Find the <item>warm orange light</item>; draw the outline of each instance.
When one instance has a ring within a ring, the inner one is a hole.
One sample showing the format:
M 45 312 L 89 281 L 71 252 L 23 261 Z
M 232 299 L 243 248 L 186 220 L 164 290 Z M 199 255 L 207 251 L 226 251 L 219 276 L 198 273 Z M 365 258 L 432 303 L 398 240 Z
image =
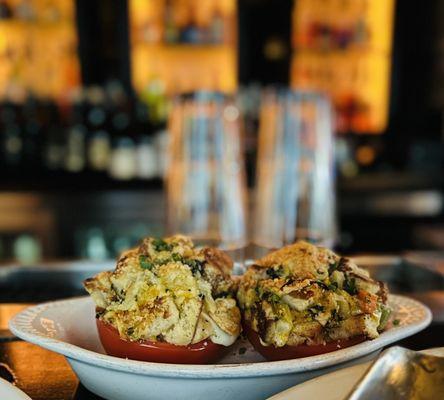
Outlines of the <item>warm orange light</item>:
M 293 22 L 293 45 L 295 49 L 291 69 L 291 85 L 295 88 L 314 89 L 327 92 L 332 98 L 337 110 L 339 131 L 351 131 L 359 133 L 382 133 L 387 126 L 388 114 L 393 22 L 394 0 L 355 0 L 346 2 L 335 0 L 298 0 L 294 9 Z
M 236 15 L 236 0 L 207 0 L 203 2 L 196 0 L 130 0 L 131 57 L 133 86 L 141 93 L 152 80 L 159 80 L 164 83 L 167 93 L 173 94 L 202 89 L 217 90 L 229 93 L 233 92 L 237 89 Z M 190 18 L 197 28 L 208 28 L 215 13 L 221 16 L 224 22 L 224 43 L 208 44 L 172 44 L 164 43 L 168 28 L 165 21 L 166 13 L 177 27 L 182 28 L 189 24 Z
M 37 96 L 53 98 L 63 97 L 70 89 L 79 85 L 80 81 L 80 70 L 77 52 L 77 37 L 74 18 L 74 0 L 59 0 L 50 4 L 44 0 L 30 0 L 30 5 L 35 13 L 33 20 L 24 20 L 16 18 L 0 20 L 0 97 L 5 96 L 11 87 L 24 89 L 32 92 Z M 8 4 L 14 9 L 18 6 L 18 2 L 14 0 L 9 0 Z
M 363 145 L 357 148 L 356 153 L 356 159 L 360 165 L 361 165 L 365 166 L 370 165 L 374 162 L 376 155 L 375 151 L 372 147 Z

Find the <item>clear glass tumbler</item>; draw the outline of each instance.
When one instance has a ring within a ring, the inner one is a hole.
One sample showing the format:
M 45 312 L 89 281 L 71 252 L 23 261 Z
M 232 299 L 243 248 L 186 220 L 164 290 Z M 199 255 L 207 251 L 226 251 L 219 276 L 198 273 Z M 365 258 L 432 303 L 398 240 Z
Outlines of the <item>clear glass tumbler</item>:
M 246 223 L 246 203 L 247 199 L 245 171 L 239 121 L 239 112 L 231 99 L 218 93 L 199 92 L 177 98 L 171 111 L 169 125 L 170 139 L 166 185 L 167 189 L 167 229 L 169 233 L 181 233 L 190 236 L 198 244 L 218 247 L 226 251 L 237 261 L 243 261 L 243 250 L 247 244 Z
M 273 90 L 264 92 L 261 105 L 255 200 L 252 230 L 253 241 L 257 257 L 270 250 L 303 239 L 323 246 L 333 246 L 336 238 L 336 228 L 332 108 L 327 98 L 320 94 L 312 92 Z

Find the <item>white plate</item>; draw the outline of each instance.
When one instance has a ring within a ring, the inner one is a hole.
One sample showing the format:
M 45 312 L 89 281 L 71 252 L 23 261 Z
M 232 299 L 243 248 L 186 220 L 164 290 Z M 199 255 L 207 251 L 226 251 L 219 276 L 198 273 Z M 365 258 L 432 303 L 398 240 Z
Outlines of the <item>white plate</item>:
M 364 374 L 371 364 L 371 362 L 365 363 L 342 369 L 305 382 L 269 398 L 269 400 L 288 400 L 311 399 L 334 400 L 344 400 L 352 390 L 354 386 Z M 430 355 L 444 357 L 444 347 L 426 350 L 421 352 Z
M 69 363 L 85 387 L 104 398 L 112 400 L 129 399 L 133 400 L 158 399 L 206 399 L 217 400 L 237 398 L 248 399 L 263 399 L 304 381 L 351 363 L 363 362 L 362 357 L 367 356 L 367 360 L 375 356 L 381 348 L 424 329 L 431 321 L 431 313 L 429 309 L 413 299 L 394 295 L 389 297 L 389 302 L 395 311 L 395 318 L 400 321 L 399 325 L 384 332 L 376 339 L 330 353 L 301 359 L 271 362 L 267 362 L 244 341 L 237 341 L 232 352 L 218 364 L 210 365 L 186 365 L 143 362 L 117 358 L 105 354 L 98 338 L 95 325 L 95 308 L 92 300 L 88 297 L 52 302 L 31 307 L 17 314 L 9 323 L 10 330 L 17 336 L 25 340 L 66 356 Z M 238 350 L 245 346 L 246 351 L 242 356 Z
M 0 399 L 15 400 L 30 400 L 32 399 L 28 396 L 22 391 L 7 381 L 1 378 L 0 379 Z

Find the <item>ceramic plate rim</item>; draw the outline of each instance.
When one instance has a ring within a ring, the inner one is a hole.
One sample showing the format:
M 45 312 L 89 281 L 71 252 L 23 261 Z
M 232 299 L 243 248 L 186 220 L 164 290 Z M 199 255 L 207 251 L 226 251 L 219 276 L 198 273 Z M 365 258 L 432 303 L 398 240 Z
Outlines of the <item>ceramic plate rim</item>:
M 68 358 L 80 361 L 95 366 L 113 370 L 151 376 L 164 377 L 201 378 L 214 378 L 271 376 L 311 371 L 343 363 L 366 355 L 387 345 L 416 333 L 427 327 L 431 323 L 432 317 L 430 309 L 418 301 L 408 297 L 397 295 L 389 295 L 391 299 L 403 303 L 409 303 L 422 311 L 424 316 L 421 320 L 407 325 L 394 328 L 384 332 L 376 339 L 358 344 L 354 346 L 326 354 L 298 359 L 280 361 L 227 364 L 195 365 L 156 363 L 124 359 L 98 353 L 61 340 L 50 337 L 32 327 L 32 323 L 41 313 L 50 308 L 61 307 L 72 307 L 90 300 L 89 295 L 75 298 L 44 303 L 30 307 L 16 314 L 9 322 L 9 327 L 12 333 L 20 338 L 49 350 L 63 355 Z
M 7 381 L 7 380 L 0 378 L 0 394 L 8 394 L 6 395 L 11 396 L 13 397 L 9 397 L 8 396 L 9 400 L 32 400 L 28 395 L 16 386 Z

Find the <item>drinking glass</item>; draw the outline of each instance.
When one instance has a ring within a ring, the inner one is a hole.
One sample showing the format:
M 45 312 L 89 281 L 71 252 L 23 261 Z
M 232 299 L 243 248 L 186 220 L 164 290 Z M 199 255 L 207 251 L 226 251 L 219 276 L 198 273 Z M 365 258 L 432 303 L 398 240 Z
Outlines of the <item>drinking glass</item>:
M 173 105 L 169 122 L 170 139 L 166 185 L 167 191 L 167 229 L 170 234 L 181 233 L 189 236 L 199 245 L 215 246 L 226 251 L 237 261 L 242 261 L 243 251 L 247 241 L 246 228 L 246 200 L 245 175 L 243 153 L 239 124 L 239 112 L 231 98 L 217 93 L 200 92 L 177 98 Z
M 332 109 L 329 100 L 322 95 L 315 92 L 279 90 L 272 89 L 264 92 L 261 104 L 255 200 L 253 224 L 253 241 L 257 257 L 269 250 L 303 239 L 320 245 L 331 246 L 335 243 L 336 231 L 334 174 Z

